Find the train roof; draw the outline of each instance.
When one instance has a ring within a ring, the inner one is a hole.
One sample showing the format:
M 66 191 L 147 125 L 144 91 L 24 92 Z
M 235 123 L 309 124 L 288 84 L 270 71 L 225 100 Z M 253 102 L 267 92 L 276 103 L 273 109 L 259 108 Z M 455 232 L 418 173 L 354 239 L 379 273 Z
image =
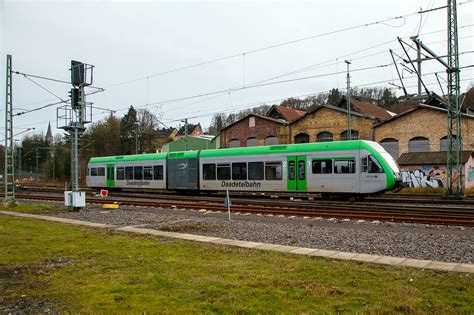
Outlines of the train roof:
M 317 151 L 331 151 L 335 150 L 339 151 L 346 150 L 356 150 L 363 148 L 374 147 L 370 145 L 371 141 L 359 140 L 353 140 L 351 141 L 319 142 L 315 143 L 295 144 L 286 144 L 267 146 L 244 147 L 224 149 L 216 149 L 202 150 L 199 155 L 201 158 L 212 157 L 238 156 L 243 155 L 260 155 L 276 153 L 299 153 Z

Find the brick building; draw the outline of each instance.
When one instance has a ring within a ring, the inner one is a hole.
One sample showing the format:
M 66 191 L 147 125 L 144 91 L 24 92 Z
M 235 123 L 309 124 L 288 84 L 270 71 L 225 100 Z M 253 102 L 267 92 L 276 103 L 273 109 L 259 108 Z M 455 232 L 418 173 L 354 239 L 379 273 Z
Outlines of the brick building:
M 447 151 L 447 112 L 445 108 L 420 104 L 414 108 L 374 125 L 374 141 L 378 142 L 396 159 L 403 153 Z M 461 119 L 462 123 L 463 147 L 464 150 L 474 150 L 474 116 L 463 114 Z
M 278 144 L 279 142 L 278 134 L 280 127 L 286 123 L 286 121 L 281 119 L 276 119 L 269 117 L 254 114 L 250 114 L 234 123 L 224 128 L 220 132 L 220 148 L 238 147 L 257 146 Z
M 348 136 L 347 123 L 347 114 L 346 110 L 333 106 L 323 105 L 307 113 L 303 116 L 295 120 L 288 124 L 283 125 L 280 129 L 279 135 L 280 143 L 301 143 L 346 140 Z M 374 122 L 373 117 L 359 113 L 353 112 L 351 115 L 351 122 L 352 130 L 351 135 L 352 139 L 371 139 L 372 135 L 372 126 Z

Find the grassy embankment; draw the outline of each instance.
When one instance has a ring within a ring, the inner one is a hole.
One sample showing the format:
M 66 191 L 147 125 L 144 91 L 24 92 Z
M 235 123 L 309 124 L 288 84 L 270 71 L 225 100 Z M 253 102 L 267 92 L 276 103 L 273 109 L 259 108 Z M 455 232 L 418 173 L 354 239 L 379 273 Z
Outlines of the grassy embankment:
M 474 312 L 474 282 L 470 274 L 438 272 L 308 257 L 187 242 L 170 239 L 129 235 L 36 220 L 10 217 L 0 215 L 0 311 L 17 306 L 34 314 L 45 309 L 78 312 L 139 312 L 143 311 L 169 313 L 290 313 L 357 312 L 469 313 Z M 41 206 L 21 206 L 18 211 L 32 212 L 59 211 Z

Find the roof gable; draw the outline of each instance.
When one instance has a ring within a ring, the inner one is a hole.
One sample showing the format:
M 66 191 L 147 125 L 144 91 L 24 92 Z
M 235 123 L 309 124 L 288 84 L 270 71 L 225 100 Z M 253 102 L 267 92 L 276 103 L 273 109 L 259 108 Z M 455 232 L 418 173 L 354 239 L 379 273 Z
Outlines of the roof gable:
M 364 114 L 369 115 L 379 120 L 384 120 L 393 116 L 386 110 L 378 106 L 366 101 L 364 101 L 359 97 L 355 96 L 351 96 L 350 100 L 351 106 L 351 112 L 354 111 Z M 336 107 L 342 108 L 347 110 L 347 106 L 346 97 L 342 96 L 339 102 Z
M 278 105 L 273 105 L 267 113 L 266 116 L 269 117 L 279 119 L 283 119 L 287 121 L 291 121 L 299 117 L 304 115 L 306 113 L 303 111 L 299 110 Z

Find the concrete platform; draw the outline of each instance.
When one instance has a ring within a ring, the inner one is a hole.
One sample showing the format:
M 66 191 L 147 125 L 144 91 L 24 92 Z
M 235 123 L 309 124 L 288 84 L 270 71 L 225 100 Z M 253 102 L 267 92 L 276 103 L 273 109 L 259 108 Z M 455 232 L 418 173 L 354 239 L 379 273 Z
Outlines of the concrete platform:
M 283 245 L 244 241 L 181 233 L 163 231 L 131 226 L 119 226 L 104 224 L 40 215 L 29 214 L 4 211 L 0 211 L 0 214 L 9 216 L 29 218 L 89 227 L 107 229 L 130 233 L 152 235 L 192 241 L 209 243 L 253 249 L 275 251 L 299 255 L 329 258 L 334 259 L 349 260 L 403 267 L 407 267 L 436 270 L 469 273 L 474 273 L 474 264 L 441 262 L 441 261 L 422 260 L 399 257 L 383 256 L 367 254 L 336 251 L 330 250 L 289 246 Z

